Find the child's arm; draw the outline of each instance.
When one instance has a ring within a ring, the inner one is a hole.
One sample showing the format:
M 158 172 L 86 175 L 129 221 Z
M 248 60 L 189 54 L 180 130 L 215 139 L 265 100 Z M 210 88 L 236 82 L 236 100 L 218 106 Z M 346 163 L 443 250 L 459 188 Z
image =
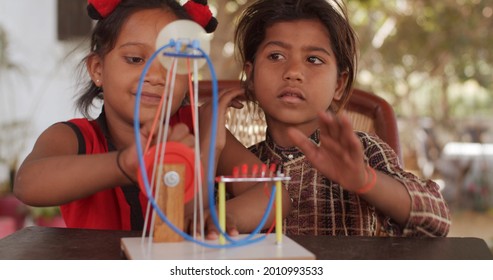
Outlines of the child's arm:
M 412 201 L 410 215 L 404 227 L 399 227 L 388 217 L 381 216 L 384 227 L 382 229 L 387 233 L 394 236 L 446 236 L 450 227 L 450 215 L 448 207 L 439 189 L 439 187 L 434 181 L 421 179 L 412 173 L 404 171 L 400 165 L 398 156 L 390 146 L 377 137 L 373 137 L 365 133 L 359 132 L 358 135 L 364 146 L 365 154 L 368 155 L 368 163 L 376 170 L 391 177 L 400 182 L 406 189 L 410 196 Z
M 319 114 L 320 120 L 320 147 L 315 146 L 305 135 L 294 129 L 289 131 L 291 137 L 298 147 L 302 150 L 313 165 L 328 178 L 338 183 L 345 189 L 349 191 L 356 192 L 368 183 L 369 178 L 371 175 L 368 171 L 362 146 L 360 140 L 355 134 L 350 123 L 349 119 L 345 116 L 338 118 L 326 113 Z M 381 172 L 376 171 L 376 182 L 374 187 L 369 191 L 361 196 L 384 214 L 389 216 L 402 226 L 405 225 L 409 217 L 411 209 L 411 201 L 409 193 L 403 184 L 399 181 Z
M 233 197 L 226 201 L 227 227 L 227 233 L 234 236 L 239 233 L 250 233 L 258 226 L 267 208 L 270 195 L 272 191 L 272 184 L 256 183 L 234 183 L 227 186 L 228 191 Z M 245 164 L 250 168 L 254 165 L 258 166 L 262 164 L 256 156 L 251 153 L 227 130 L 226 144 L 220 158 L 217 170 L 219 175 L 232 175 L 234 166 L 240 167 Z M 283 187 L 282 192 L 282 217 L 283 219 L 288 215 L 291 208 L 291 202 L 288 192 Z M 206 221 L 207 239 L 216 239 L 219 234 L 210 216 L 208 216 Z M 273 206 L 262 229 L 267 229 L 275 222 L 275 209 Z
M 385 143 L 371 143 L 370 139 L 361 138 L 365 143 L 368 159 L 376 172 L 376 180 L 374 186 L 360 196 L 373 205 L 382 213 L 399 224 L 403 230 L 401 234 L 406 236 L 415 235 L 444 236 L 448 233 L 450 222 L 448 208 L 443 198 L 439 192 L 438 187 L 434 182 L 421 180 L 411 173 L 403 171 L 398 162 L 397 157 Z M 365 175 L 368 169 L 361 141 L 353 131 L 349 120 L 345 115 L 339 119 L 321 112 L 320 116 L 321 130 L 320 136 L 321 142 L 320 147 L 316 146 L 297 130 L 293 130 L 289 132 L 292 139 L 314 165 L 318 169 L 327 177 L 336 182 L 349 191 L 357 192 L 367 183 L 371 174 Z
M 133 182 L 137 182 L 137 175 L 138 163 L 135 142 L 126 148 L 121 150 L 119 161 L 120 166 L 123 170 L 118 167 L 117 160 L 117 152 L 85 155 L 79 155 L 77 136 L 69 126 L 59 123 L 50 127 L 40 135 L 32 151 L 24 161 L 17 172 L 14 188 L 15 195 L 26 204 L 34 206 L 48 206 L 64 204 L 74 200 L 81 199 L 100 191 L 118 186 L 132 183 L 126 175 L 130 176 Z M 170 130 L 169 141 L 177 141 L 193 147 L 193 137 L 188 131 L 186 125 L 178 124 Z M 147 138 L 145 130 L 142 135 L 143 139 Z
M 234 88 L 225 90 L 220 93 L 218 108 L 218 126 L 216 148 L 216 176 L 224 175 L 229 176 L 233 174 L 234 167 L 240 167 L 245 164 L 251 169 L 253 165 L 261 166 L 262 162 L 254 155 L 229 132 L 225 127 L 225 116 L 226 110 L 229 106 L 237 108 L 241 108 L 242 105 L 236 101 L 236 98 L 241 96 L 244 91 L 240 88 Z M 227 185 L 228 193 L 233 194 L 233 198 L 228 200 L 226 204 L 229 221 L 236 223 L 238 231 L 242 233 L 250 232 L 256 228 L 260 221 L 268 204 L 269 198 L 267 194 L 271 193 L 272 186 L 269 185 L 265 190 L 263 183 L 235 183 Z M 202 149 L 201 151 L 203 159 L 208 147 L 209 132 L 211 108 L 209 103 L 202 106 L 200 114 L 201 118 L 201 138 L 204 137 L 201 145 Z M 291 204 L 288 192 L 283 189 L 283 218 L 288 215 Z M 273 210 L 263 228 L 268 228 L 275 218 Z M 234 231 L 234 227 L 230 230 Z
M 228 192 L 234 197 L 227 201 L 227 211 L 236 222 L 238 231 L 242 233 L 247 233 L 253 231 L 259 223 L 267 207 L 272 188 L 272 184 L 256 183 L 236 183 L 228 186 Z M 245 163 L 250 169 L 255 165 L 259 166 L 263 163 L 239 142 L 228 130 L 225 148 L 223 150 L 218 166 L 218 175 L 232 175 L 234 167 L 240 167 Z M 288 215 L 291 208 L 291 202 L 288 191 L 282 188 L 282 217 L 284 218 Z M 272 210 L 263 229 L 269 228 L 275 219 L 274 211 Z
M 25 203 L 34 206 L 45 206 L 60 205 L 89 195 L 113 186 L 128 183 L 128 179 L 121 173 L 116 163 L 116 152 L 96 155 L 77 155 L 78 144 L 76 135 L 70 127 L 64 124 L 55 124 L 42 133 L 36 142 L 32 151 L 27 157 L 18 170 L 15 181 L 14 190 L 17 197 Z

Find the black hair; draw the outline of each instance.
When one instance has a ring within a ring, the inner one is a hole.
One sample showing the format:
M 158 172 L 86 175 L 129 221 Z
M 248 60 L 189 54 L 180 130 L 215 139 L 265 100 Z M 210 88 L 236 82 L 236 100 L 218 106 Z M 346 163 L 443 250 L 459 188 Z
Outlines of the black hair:
M 178 19 L 189 19 L 189 16 L 177 0 L 122 0 L 120 4 L 104 19 L 98 20 L 92 32 L 90 47 L 90 53 L 82 60 L 81 67 L 85 67 L 85 63 L 90 56 L 95 55 L 103 57 L 114 48 L 122 27 L 129 17 L 137 12 L 144 10 L 158 8 L 172 12 Z M 89 110 L 92 105 L 95 98 L 102 99 L 101 88 L 97 87 L 91 79 L 84 87 L 81 94 L 76 102 L 76 108 L 80 110 L 84 116 L 89 117 Z
M 258 48 L 265 38 L 266 29 L 279 22 L 285 22 L 303 19 L 317 19 L 325 26 L 329 33 L 333 51 L 337 61 L 337 67 L 339 76 L 346 71 L 348 76 L 343 95 L 340 101 L 334 100 L 330 106 L 330 109 L 335 112 L 342 108 L 349 98 L 353 82 L 355 78 L 357 66 L 357 42 L 356 35 L 349 22 L 345 5 L 335 0 L 329 2 L 325 0 L 257 0 L 245 9 L 240 17 L 235 33 L 235 41 L 240 62 L 244 65 L 248 62 L 254 64 L 256 53 Z M 243 83 L 246 91 L 248 101 L 255 101 L 254 94 L 247 85 L 248 81 Z

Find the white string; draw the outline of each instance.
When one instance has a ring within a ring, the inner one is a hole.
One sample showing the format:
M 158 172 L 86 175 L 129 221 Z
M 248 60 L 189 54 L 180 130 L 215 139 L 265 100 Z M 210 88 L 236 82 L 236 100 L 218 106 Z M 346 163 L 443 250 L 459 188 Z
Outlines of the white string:
M 157 143 L 166 143 L 169 132 L 169 123 L 175 83 L 176 73 L 176 66 L 177 62 L 176 58 L 173 57 L 171 71 L 168 71 L 168 75 L 166 81 L 171 81 L 171 83 L 166 83 L 166 84 L 162 98 L 165 98 L 165 104 L 161 108 L 158 123 Z M 146 215 L 146 224 L 150 213 L 152 214 L 148 242 L 148 251 L 150 252 L 152 245 L 152 243 L 156 217 L 155 213 L 155 209 L 151 207 L 150 201 L 148 201 Z M 157 178 L 162 178 L 163 169 L 156 170 L 159 164 L 155 164 L 153 166 L 151 182 L 151 194 L 154 193 L 154 197 L 159 197 L 159 190 L 155 182 Z M 166 149 L 166 145 L 162 144 L 160 151 L 156 150 L 154 157 L 154 162 L 158 163 L 158 159 L 163 162 Z M 147 227 L 145 224 L 144 229 Z
M 144 228 L 144 230 L 147 230 L 147 223 L 151 208 L 151 204 L 149 200 L 147 204 L 145 223 Z M 155 187 L 155 170 L 153 170 L 151 177 L 151 185 L 150 183 L 151 188 L 151 192 L 154 191 Z M 167 83 L 161 98 L 166 98 L 169 93 L 169 87 L 167 87 Z M 161 135 L 163 126 L 162 125 L 163 121 L 160 121 L 160 125 L 158 127 L 158 134 L 157 139 L 159 139 L 159 135 Z M 164 116 L 164 111 L 165 106 L 162 106 L 160 116 Z M 171 78 L 171 70 L 170 72 L 169 70 L 168 75 L 166 80 L 169 81 Z M 158 156 L 157 150 L 154 158 L 154 162 L 157 162 L 157 154 Z M 154 228 L 153 224 L 152 226 L 151 224 L 151 228 Z
M 158 134 L 158 138 L 159 143 L 165 143 L 161 146 L 161 150 L 156 152 L 159 156 L 160 162 L 164 163 L 165 158 L 166 146 L 167 138 L 169 134 L 169 122 L 171 114 L 173 96 L 175 85 L 176 75 L 177 59 L 173 57 L 172 60 L 171 74 L 171 81 L 168 92 L 165 106 L 162 106 L 159 122 L 159 127 L 162 128 L 164 124 L 164 132 Z M 152 215 L 151 226 L 152 230 L 151 233 L 152 235 L 154 231 L 156 215 Z M 163 170 L 162 168 L 158 170 L 158 174 L 157 176 L 158 180 L 163 177 Z M 150 235 L 149 242 L 149 250 L 151 249 L 152 241 L 153 237 L 154 236 Z M 154 197 L 159 197 L 159 188 L 157 188 L 156 193 Z M 154 164 L 153 175 L 155 172 L 158 164 Z M 164 117 L 165 113 L 164 112 L 166 106 L 166 117 Z M 159 161 L 153 161 L 157 163 Z M 160 131 L 163 131 L 161 128 Z M 152 210 L 155 211 L 155 209 Z
M 201 159 L 200 157 L 201 153 L 199 137 L 200 135 L 198 118 L 199 120 L 199 114 L 198 106 L 199 102 L 198 85 L 198 64 L 196 58 L 193 61 L 193 71 L 194 91 L 193 89 L 194 97 L 194 106 L 193 110 L 195 111 L 194 127 L 195 151 L 195 183 L 194 181 L 195 194 L 198 194 L 198 199 L 194 194 L 194 201 L 198 200 L 199 204 L 200 229 L 200 233 L 203 239 L 205 236 L 204 214 L 202 184 L 201 163 Z M 196 203 L 194 202 L 194 235 L 196 231 Z
M 154 209 L 152 209 L 150 201 L 148 201 L 146 209 L 146 216 L 145 216 L 143 232 L 142 236 L 145 237 L 147 232 L 147 224 L 149 219 L 149 215 L 154 214 Z M 155 184 L 155 170 L 153 170 L 151 177 L 150 187 L 151 189 L 151 196 L 156 187 Z M 167 85 L 169 84 L 166 84 L 163 94 L 161 98 L 166 98 L 169 93 L 169 91 Z M 154 223 L 151 223 L 149 235 L 149 240 L 150 240 L 152 236 L 151 232 L 153 231 L 154 227 Z M 162 123 L 164 123 L 160 121 L 159 123 L 160 123 L 158 127 L 158 135 L 162 134 L 161 133 L 162 127 Z M 169 81 L 171 76 L 171 71 L 168 71 L 168 76 L 166 77 L 166 81 Z M 164 115 L 163 109 L 166 107 L 162 105 L 160 116 Z M 154 158 L 154 162 L 157 162 L 157 154 L 158 156 L 157 150 Z M 159 136 L 156 137 L 159 139 Z M 154 220 L 154 217 L 151 219 Z M 141 239 L 144 240 L 144 238 Z

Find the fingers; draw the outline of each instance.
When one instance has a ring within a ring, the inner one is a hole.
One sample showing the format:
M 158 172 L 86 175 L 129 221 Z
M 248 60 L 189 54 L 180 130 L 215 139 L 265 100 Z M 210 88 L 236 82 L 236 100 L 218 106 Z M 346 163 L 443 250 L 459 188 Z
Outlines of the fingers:
M 210 211 L 205 211 L 204 217 L 205 215 L 204 234 L 206 240 L 214 240 L 218 239 L 220 234 L 209 212 Z M 227 214 L 226 217 L 226 234 L 232 237 L 240 235 L 237 228 L 236 223 L 232 216 Z M 195 227 L 193 221 L 193 217 L 187 216 L 185 219 L 185 231 L 192 235 L 195 230 L 197 236 L 200 237 L 201 235 L 201 228 L 198 223 Z
M 216 240 L 218 237 L 219 239 L 219 232 L 215 226 L 213 224 L 211 228 L 210 226 L 206 231 L 206 240 Z M 237 236 L 239 235 L 239 231 L 237 229 L 235 225 L 231 225 L 228 223 L 226 227 L 226 232 L 228 235 L 232 237 Z
M 317 148 L 315 144 L 304 134 L 299 130 L 294 128 L 288 128 L 287 131 L 288 136 L 294 144 L 297 147 L 303 152 L 308 159 L 312 158 L 313 155 L 317 153 Z
M 236 226 L 236 223 L 228 222 L 230 223 L 227 223 L 226 229 L 226 233 L 231 236 L 238 236 L 239 234 L 239 232 Z
M 341 123 L 337 117 L 331 113 L 329 112 L 322 112 L 324 113 L 319 113 L 320 131 L 322 136 L 326 135 L 334 140 L 335 141 L 339 143 L 342 130 Z
M 188 126 L 182 123 L 177 123 L 174 127 L 170 128 L 170 132 L 167 141 L 179 142 L 188 146 L 192 148 L 194 147 L 194 141 L 195 143 L 194 137 L 190 132 Z
M 230 102 L 229 107 L 232 107 L 237 109 L 241 109 L 245 106 L 244 105 L 241 101 L 236 98 L 234 99 Z
M 145 122 L 147 123 L 143 123 L 140 128 L 140 132 L 143 137 L 148 138 L 151 132 L 152 128 L 152 123 L 150 122 Z
M 319 113 L 320 131 L 322 139 L 329 139 L 333 143 L 337 143 L 343 150 L 350 149 L 354 148 L 354 141 L 359 142 L 359 141 L 355 135 L 351 122 L 347 114 L 341 114 L 340 116 L 336 116 L 331 113 L 324 113 Z
M 156 135 L 151 135 L 153 128 L 152 129 L 153 124 L 151 122 L 147 122 L 142 125 L 141 124 L 140 131 L 142 142 L 143 147 L 146 147 L 146 149 L 155 144 L 156 142 Z
M 219 232 L 216 227 L 213 221 L 211 216 L 208 216 L 205 226 L 205 236 L 206 240 L 216 240 L 219 236 Z
M 179 142 L 189 147 L 193 148 L 195 143 L 193 134 L 191 134 L 187 125 L 182 123 L 179 123 L 169 128 L 168 136 L 166 141 Z M 152 127 L 152 123 L 146 123 L 141 126 L 140 132 L 146 143 L 142 143 L 147 147 L 150 146 L 155 145 L 157 141 L 156 136 L 157 138 L 156 132 Z M 152 130 L 154 130 L 154 134 L 151 139 L 149 139 L 150 135 Z
M 231 88 L 221 91 L 219 94 L 218 102 L 219 106 L 219 109 L 225 109 L 228 107 L 233 107 L 239 109 L 243 108 L 243 104 L 241 101 L 244 97 L 244 90 L 241 88 Z
M 226 119 L 226 115 L 228 106 L 236 108 L 242 108 L 242 105 L 239 100 L 244 93 L 244 90 L 240 88 L 233 88 L 231 89 L 223 90 L 219 95 L 217 107 L 217 131 L 214 131 L 215 135 L 211 135 L 213 133 L 211 120 L 213 113 L 213 107 L 210 101 L 201 105 L 199 113 L 200 114 L 199 121 L 201 143 L 200 144 L 203 151 L 207 151 L 209 143 L 208 139 L 211 139 L 212 136 L 216 136 L 216 148 L 218 156 L 224 147 L 226 135 L 225 131 Z
M 218 95 L 218 101 L 219 107 L 223 107 L 225 108 L 229 106 L 234 107 L 242 107 L 243 105 L 241 101 L 245 100 L 244 93 L 244 89 L 240 88 L 229 88 L 221 91 Z M 206 102 L 201 106 L 210 106 L 212 102 L 212 98 Z
M 205 239 L 208 240 L 215 240 L 219 238 L 219 233 L 215 227 L 211 229 L 207 231 L 206 230 L 206 235 Z
M 205 227 L 205 236 L 206 240 L 215 240 L 220 237 L 219 236 L 219 231 L 215 225 L 210 214 L 206 220 Z M 239 232 L 237 228 L 235 220 L 229 215 L 226 215 L 226 233 L 230 236 L 235 236 L 239 235 Z
M 345 113 L 340 116 L 340 122 L 342 127 L 341 138 L 346 140 L 343 141 L 346 145 L 346 147 L 350 152 L 352 156 L 355 156 L 355 153 L 360 154 L 360 152 L 363 148 L 361 142 L 355 133 L 350 119 L 348 115 Z

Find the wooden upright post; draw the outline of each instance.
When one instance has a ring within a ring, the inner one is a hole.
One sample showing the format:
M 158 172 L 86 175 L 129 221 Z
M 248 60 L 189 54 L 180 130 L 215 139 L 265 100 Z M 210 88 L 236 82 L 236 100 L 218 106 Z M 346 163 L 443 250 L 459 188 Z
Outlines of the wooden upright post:
M 163 169 L 156 174 L 163 174 L 157 181 L 157 190 L 159 190 L 157 199 L 157 203 L 160 208 L 167 217 L 170 222 L 182 231 L 184 230 L 184 210 L 185 166 L 182 164 L 163 164 L 157 167 Z M 154 231 L 154 242 L 178 242 L 183 241 L 183 237 L 175 232 L 156 215 L 156 219 Z

